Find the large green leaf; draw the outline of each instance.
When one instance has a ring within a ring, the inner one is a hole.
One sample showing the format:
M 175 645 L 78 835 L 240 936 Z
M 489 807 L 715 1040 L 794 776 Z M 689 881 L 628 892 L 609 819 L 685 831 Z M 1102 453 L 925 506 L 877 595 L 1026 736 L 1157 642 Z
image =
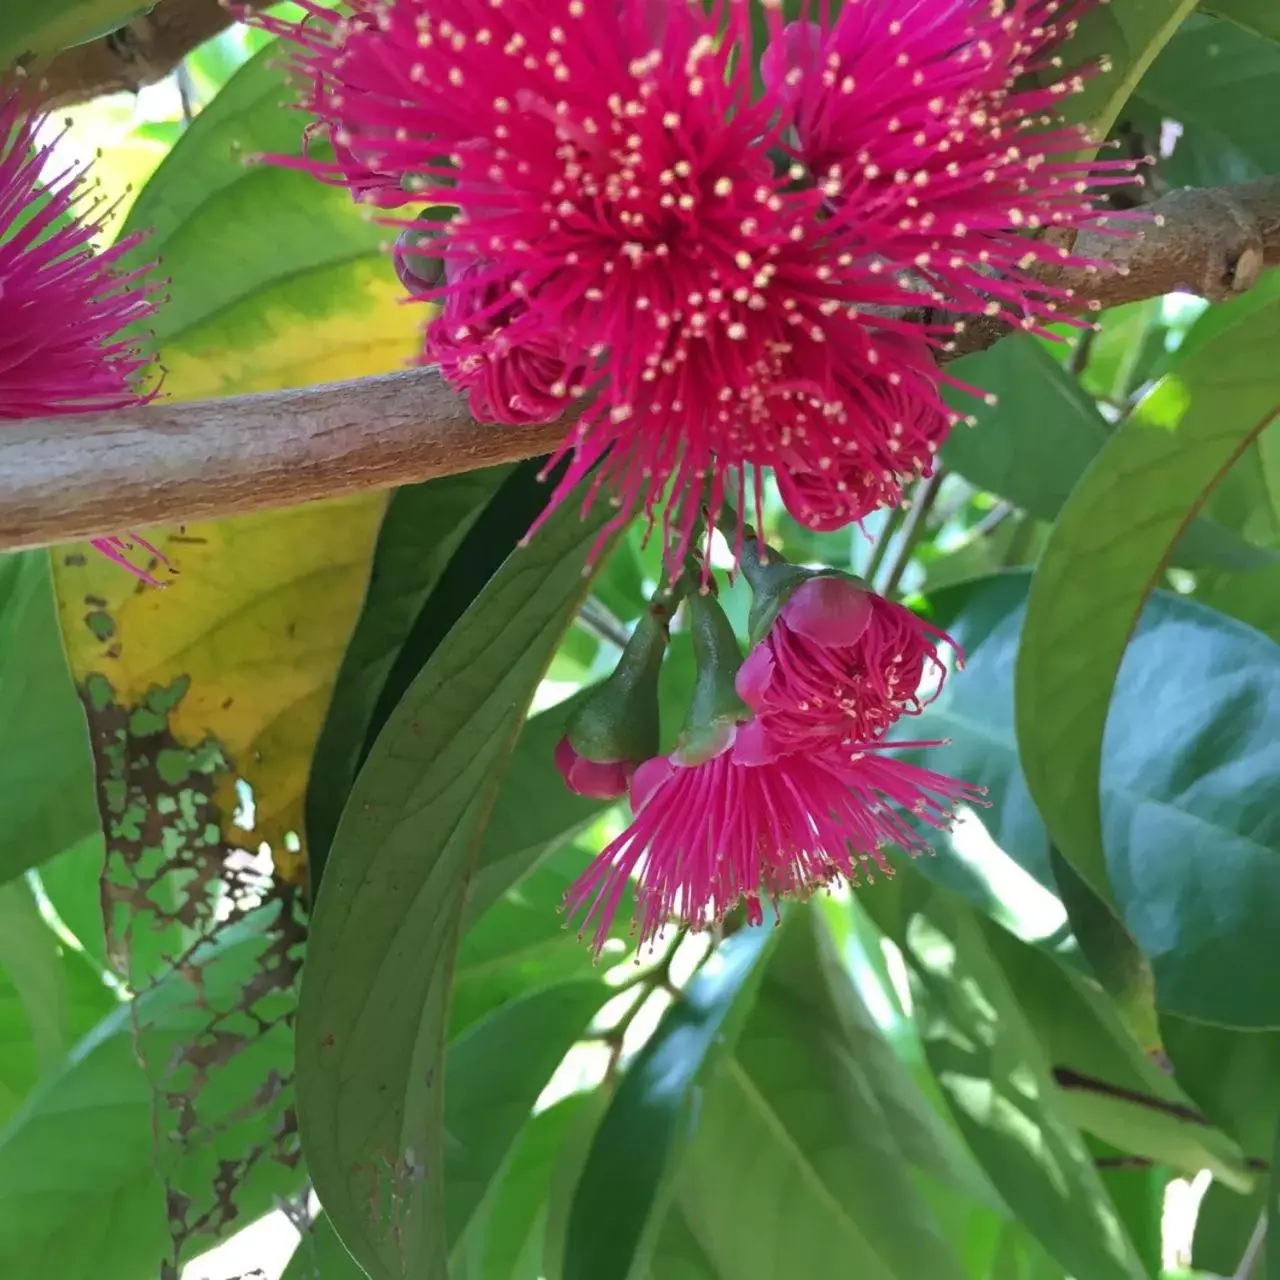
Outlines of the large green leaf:
M 498 1181 L 489 1194 L 453 1258 L 455 1280 L 540 1280 L 550 1184 L 559 1155 L 591 1097 L 587 1094 L 574 1094 L 528 1120 Z
M 84 956 L 61 945 L 41 916 L 33 895 L 26 883 L 16 882 L 0 886 L 0 1124 L 8 1120 L 41 1077 L 55 1073 L 72 1046 L 118 1003 Z
M 1067 970 L 993 925 L 984 924 L 983 931 L 989 948 L 1054 1068 L 1068 1113 L 1078 1126 L 1121 1151 L 1157 1160 L 1191 1177 L 1206 1168 L 1241 1191 L 1251 1189 L 1254 1180 L 1238 1144 L 1191 1113 L 1194 1109 L 1174 1078 L 1159 1070 L 1128 1033 L 1111 1002 L 1085 978 Z
M 392 715 L 359 776 L 338 830 L 314 916 L 298 1021 L 297 1079 L 304 1146 L 318 1193 L 343 1241 L 374 1279 L 408 1275 L 423 1280 L 445 1275 L 444 1186 L 444 1054 L 450 982 L 469 876 L 492 801 L 529 699 L 590 582 L 582 567 L 607 513 L 582 523 L 570 500 L 529 545 L 513 554 L 445 639 Z
M 977 406 L 978 427 L 955 429 L 941 451 L 944 462 L 975 485 L 1000 496 L 1039 519 L 1054 521 L 1082 476 L 1108 440 L 1112 430 L 1088 393 L 1054 360 L 1042 343 L 1026 335 L 1015 335 L 956 363 L 956 374 L 997 396 L 995 406 Z M 1276 563 L 1273 553 L 1246 543 L 1235 531 L 1200 517 L 1179 538 L 1173 556 L 1175 564 L 1244 569 Z M 968 397 L 956 391 L 948 396 L 957 407 L 969 411 Z
M 889 1112 L 876 1093 L 881 1081 L 870 1074 L 858 1052 L 866 1038 L 865 1015 L 818 912 L 801 908 L 789 913 L 736 1050 L 736 1066 L 710 1087 L 697 1138 L 684 1170 L 682 1204 L 694 1232 L 728 1275 L 768 1277 L 777 1256 L 792 1256 L 801 1275 L 838 1275 L 842 1261 L 859 1274 L 958 1280 L 964 1272 L 916 1185 L 906 1151 L 899 1146 Z M 936 1120 L 933 1163 L 942 1163 L 946 1128 Z M 744 1210 L 754 1225 L 750 1233 L 737 1229 Z M 797 1256 L 787 1242 L 806 1242 Z M 917 1123 L 924 1112 L 918 1108 L 909 1113 Z
M 164 1183 L 157 1174 L 158 1144 L 167 1141 L 155 1133 L 155 1083 L 139 1060 L 163 1067 L 208 1024 L 211 1008 L 232 1005 L 259 968 L 272 936 L 247 919 L 215 947 L 195 955 L 185 974 L 165 978 L 129 1004 L 115 1008 L 46 1076 L 0 1133 L 0 1273 L 13 1276 L 57 1275 L 58 1280 L 133 1280 L 156 1275 L 171 1249 Z M 237 1163 L 257 1144 L 275 1145 L 258 1112 L 245 1119 L 235 1114 L 237 1099 L 288 1073 L 291 1046 L 287 1028 L 281 1023 L 260 1036 L 252 1050 L 238 1055 L 224 1070 L 218 1099 L 205 1098 L 201 1119 L 208 1127 L 208 1138 L 202 1150 L 183 1153 L 191 1181 L 208 1186 L 219 1164 L 233 1180 L 225 1194 L 235 1196 L 229 1212 L 252 1218 L 270 1209 L 273 1197 L 298 1191 L 301 1172 L 267 1156 L 245 1171 Z
M 702 1087 L 731 1049 L 750 1007 L 772 939 L 770 929 L 748 929 L 728 940 L 691 982 L 627 1072 L 599 1126 L 578 1182 L 569 1219 L 562 1280 L 622 1280 L 645 1275 L 672 1194 L 677 1164 L 699 1120 L 696 1103 Z
M 325 1214 L 320 1213 L 295 1250 L 281 1280 L 366 1280 L 364 1272 L 345 1249 Z
M 1280 647 L 1243 625 L 1169 592 L 1156 592 L 1150 599 L 1117 681 L 1099 783 L 1105 848 L 1119 915 L 1151 960 L 1161 1009 L 1241 1026 L 1276 1026 L 1280 992 L 1267 967 L 1251 962 L 1280 910 L 1280 826 L 1264 800 L 1280 759 L 1276 753 Z M 1055 887 L 1046 834 L 1028 798 L 1012 731 L 1013 669 L 1023 623 L 1018 598 L 1025 592 L 1026 574 L 1006 574 L 970 587 L 970 606 L 947 620 L 968 653 L 966 668 L 950 680 L 939 699 L 902 733 L 949 742 L 915 757 L 935 768 L 988 786 L 991 805 L 975 812 L 992 841 L 974 840 L 968 821 L 942 840 L 946 856 L 920 861 L 920 871 L 987 911 L 1025 939 L 1057 944 L 1062 909 L 1043 895 L 1030 894 L 1008 873 L 1007 856 L 1051 892 Z
M 1280 304 L 1259 311 L 1245 330 L 1204 344 L 1162 379 L 1096 457 L 1060 515 L 1033 582 L 1017 669 L 1017 726 L 1022 761 L 1031 792 L 1059 849 L 1097 894 L 1115 902 L 1104 855 L 1099 787 L 1103 737 L 1116 672 L 1143 602 L 1158 579 L 1174 542 L 1221 475 L 1276 414 L 1280 398 L 1280 374 L 1268 354 L 1280 338 Z
M 504 1005 L 470 1028 L 448 1048 L 446 1077 L 448 1086 L 445 1104 L 445 1229 L 451 1248 L 458 1245 L 530 1117 L 534 1104 L 561 1060 L 611 992 L 596 975 L 535 990 Z
M 509 469 L 502 466 L 400 488 L 389 502 L 376 542 L 365 601 L 341 663 L 313 759 L 306 793 L 305 822 L 313 890 L 318 885 L 320 873 L 361 759 L 377 701 L 418 615 L 426 605 L 447 564 Z
M 1141 101 L 1166 118 L 1179 121 L 1197 146 L 1223 148 L 1238 165 L 1242 161 L 1249 167 L 1235 172 L 1208 171 L 1200 175 L 1176 173 L 1182 179 L 1195 176 L 1218 181 L 1259 176 L 1280 169 L 1280 137 L 1270 125 L 1267 112 L 1257 111 L 1257 102 L 1271 100 L 1280 89 L 1280 48 L 1229 22 L 1201 18 L 1186 24 L 1165 46 L 1144 77 L 1137 93 Z M 1180 138 L 1174 162 L 1183 162 L 1177 153 L 1184 143 Z
M 0 775 L 0 882 L 14 877 L 100 830 L 87 732 L 61 643 L 51 587 L 48 553 L 33 551 L 0 557 L 0 723 L 4 728 Z M 92 605 L 81 603 L 82 611 L 92 612 Z
M 1089 60 L 1101 60 L 1101 70 L 1086 80 L 1081 93 L 1065 98 L 1062 111 L 1069 120 L 1090 126 L 1100 139 L 1105 136 L 1158 53 L 1196 6 L 1196 0 L 1129 0 L 1125 3 L 1094 6 L 1086 12 L 1074 36 L 1060 50 L 1067 65 L 1078 66 Z
M 898 938 L 908 961 L 917 1021 L 928 1059 L 962 1133 L 1008 1207 L 1070 1273 L 1098 1280 L 1139 1280 L 1145 1274 L 1093 1167 L 1091 1154 L 1061 1103 L 1044 1053 L 986 944 L 980 923 L 965 906 L 935 891 L 921 893 Z
M 1202 3 L 1202 8 L 1229 19 L 1250 31 L 1280 43 L 1280 10 L 1269 0 L 1208 0 Z

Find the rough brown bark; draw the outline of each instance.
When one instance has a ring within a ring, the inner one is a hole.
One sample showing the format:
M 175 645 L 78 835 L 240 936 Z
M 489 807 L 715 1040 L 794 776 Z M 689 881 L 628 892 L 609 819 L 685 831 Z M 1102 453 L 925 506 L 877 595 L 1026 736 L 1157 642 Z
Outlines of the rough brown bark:
M 222 516 L 421 480 L 545 453 L 560 438 L 564 427 L 506 428 L 476 424 L 433 369 L 293 391 L 175 406 L 160 404 L 133 411 L 10 424 L 0 434 L 0 549 L 39 545 L 164 523 Z M 1229 188 L 1171 193 L 1149 207 L 1157 216 L 1139 232 L 1119 239 L 1085 227 L 1078 235 L 1078 248 L 1114 264 L 1116 271 L 1075 272 L 1068 280 L 1082 310 L 1152 297 L 1180 287 L 1218 300 L 1248 290 L 1265 264 L 1280 265 L 1280 176 Z M 1006 332 L 1001 327 L 971 323 L 959 337 L 960 353 L 988 346 Z

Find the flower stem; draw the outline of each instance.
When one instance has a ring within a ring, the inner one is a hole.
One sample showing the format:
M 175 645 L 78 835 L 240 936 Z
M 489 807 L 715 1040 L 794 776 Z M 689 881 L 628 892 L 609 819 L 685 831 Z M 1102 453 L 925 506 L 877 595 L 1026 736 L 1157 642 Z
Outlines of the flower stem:
M 879 592 L 885 597 L 892 598 L 897 591 L 903 575 L 915 551 L 926 531 L 929 516 L 945 478 L 945 469 L 939 466 L 932 476 L 918 485 L 914 493 L 912 505 L 904 524 L 901 538 L 887 573 L 884 585 Z

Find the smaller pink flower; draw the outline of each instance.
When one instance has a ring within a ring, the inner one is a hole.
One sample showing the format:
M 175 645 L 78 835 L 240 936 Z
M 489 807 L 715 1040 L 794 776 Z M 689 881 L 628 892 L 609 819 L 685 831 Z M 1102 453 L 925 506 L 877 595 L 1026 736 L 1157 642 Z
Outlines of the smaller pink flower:
M 448 289 L 442 313 L 427 326 L 425 360 L 438 363 L 446 380 L 457 390 L 468 394 L 472 414 L 483 421 L 516 425 L 550 422 L 559 416 L 569 402 L 569 376 L 558 339 L 544 325 L 534 324 L 527 304 L 512 299 L 510 278 L 500 278 L 491 264 L 478 260 L 462 265 L 448 258 L 444 266 Z
M 828 739 L 878 739 L 902 714 L 917 714 L 940 690 L 946 673 L 936 642 L 955 644 L 904 606 L 888 601 L 845 577 L 825 576 L 807 579 L 789 596 L 764 639 L 752 650 L 737 675 L 737 692 L 766 726 L 769 740 L 785 750 L 805 750 Z M 937 676 L 937 688 L 922 699 L 921 687 L 930 668 Z
M 741 900 L 753 924 L 762 920 L 761 898 L 802 897 L 839 880 L 857 883 L 861 869 L 890 870 L 881 849 L 889 843 L 915 853 L 927 847 L 914 826 L 890 805 L 897 805 L 930 826 L 946 828 L 959 801 L 976 800 L 979 792 L 966 784 L 882 754 L 883 744 L 842 744 L 798 755 L 766 751 L 762 762 L 744 734 L 700 765 L 683 765 L 675 756 L 652 758 L 637 769 L 630 784 L 634 822 L 596 858 L 566 892 L 566 907 L 572 913 L 584 912 L 581 929 L 593 926 L 595 950 L 600 951 L 629 880 L 636 875 L 640 947 L 652 942 L 670 918 L 696 930 L 720 919 Z
M 555 764 L 569 790 L 586 797 L 602 800 L 617 799 L 626 794 L 635 765 L 627 761 L 597 762 L 584 757 L 575 749 L 566 734 L 559 742 L 554 753 Z

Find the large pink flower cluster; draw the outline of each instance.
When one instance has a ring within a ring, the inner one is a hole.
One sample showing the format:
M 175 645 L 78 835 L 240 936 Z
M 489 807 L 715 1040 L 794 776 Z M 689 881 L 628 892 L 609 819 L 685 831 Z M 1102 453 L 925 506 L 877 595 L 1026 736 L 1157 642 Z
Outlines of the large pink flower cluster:
M 1068 29 L 1075 0 L 860 0 L 784 28 L 778 4 L 765 4 L 769 43 L 760 51 L 745 0 L 354 0 L 347 13 L 307 0 L 303 23 L 263 16 L 258 22 L 294 42 L 311 109 L 330 145 L 298 163 L 385 210 L 423 201 L 454 210 L 434 241 L 445 279 L 418 292 L 444 306 L 427 331 L 424 360 L 438 362 L 480 418 L 516 425 L 552 419 L 578 405 L 561 450 L 572 458 L 551 500 L 558 503 L 591 472 L 619 507 L 610 529 L 665 500 L 672 568 L 680 566 L 704 505 L 717 514 L 731 480 L 756 493 L 761 469 L 774 469 L 790 513 L 817 530 L 839 527 L 901 497 L 903 484 L 926 473 L 956 416 L 942 402 L 934 350 L 954 333 L 930 314 L 993 315 L 1034 330 L 1054 314 L 1061 292 L 1037 280 L 1038 263 L 1071 255 L 1026 234 L 1089 215 L 1089 186 L 1110 179 L 1107 166 L 1080 161 L 1081 133 L 1046 122 L 1079 80 L 1053 71 L 1049 51 Z

